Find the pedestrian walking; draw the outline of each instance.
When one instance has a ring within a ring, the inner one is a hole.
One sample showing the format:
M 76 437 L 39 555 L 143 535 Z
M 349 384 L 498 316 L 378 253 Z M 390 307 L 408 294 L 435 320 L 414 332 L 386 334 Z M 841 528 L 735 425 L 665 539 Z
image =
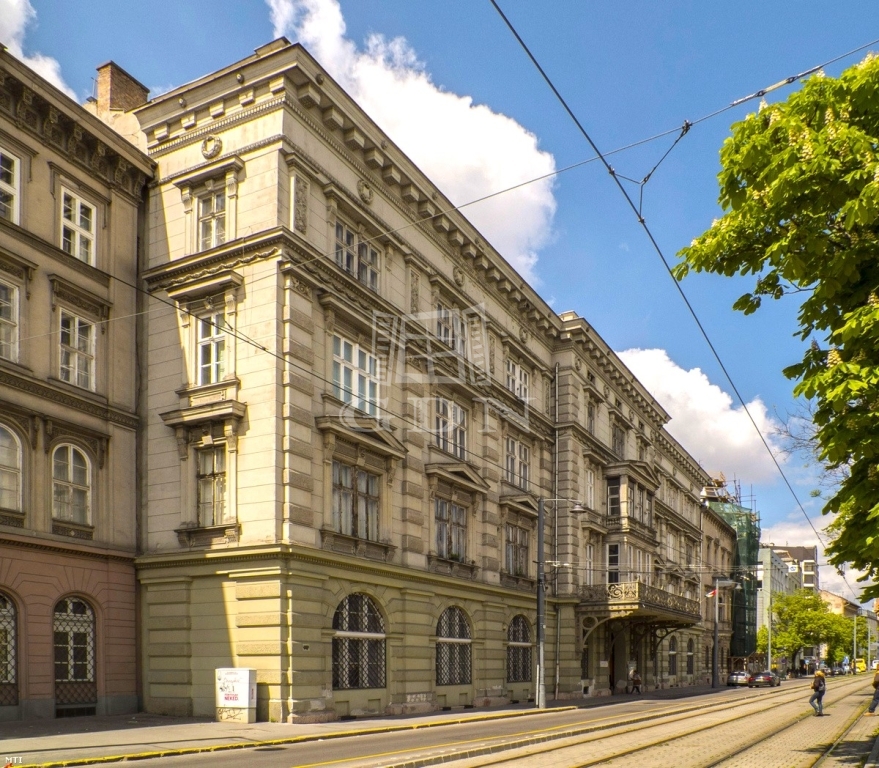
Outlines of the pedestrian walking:
M 808 703 L 813 707 L 817 716 L 823 716 L 823 698 L 826 691 L 826 683 L 824 673 L 819 669 L 815 674 L 811 687 L 813 691 Z
M 872 684 L 874 691 L 873 696 L 868 709 L 869 710 L 863 714 L 871 716 L 874 715 L 876 709 L 879 704 L 879 670 L 874 675 Z
M 637 670 L 633 670 L 631 682 L 632 682 L 632 693 L 642 694 L 642 679 L 640 675 Z

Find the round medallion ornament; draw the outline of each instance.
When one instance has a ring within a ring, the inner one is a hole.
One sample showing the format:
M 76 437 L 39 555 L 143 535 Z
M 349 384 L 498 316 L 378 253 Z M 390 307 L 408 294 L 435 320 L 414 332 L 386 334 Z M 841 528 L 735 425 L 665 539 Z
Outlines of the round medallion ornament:
M 204 158 L 211 159 L 219 155 L 222 150 L 222 140 L 218 137 L 210 135 L 203 140 L 201 147 L 201 151 Z
M 367 204 L 371 204 L 373 197 L 373 191 L 370 185 L 366 182 L 360 179 L 357 184 L 358 193 L 362 201 Z

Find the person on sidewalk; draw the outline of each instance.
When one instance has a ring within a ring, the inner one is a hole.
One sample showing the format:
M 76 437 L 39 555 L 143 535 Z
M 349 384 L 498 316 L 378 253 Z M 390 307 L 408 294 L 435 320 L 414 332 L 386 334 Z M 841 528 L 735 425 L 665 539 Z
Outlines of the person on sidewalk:
M 813 707 L 817 716 L 823 716 L 823 698 L 826 691 L 826 683 L 824 673 L 819 669 L 815 674 L 811 687 L 813 692 L 809 700 L 809 704 Z
M 874 691 L 868 710 L 864 715 L 874 715 L 876 709 L 879 704 L 879 670 L 874 675 L 872 684 Z
M 637 670 L 633 670 L 631 681 L 632 693 L 642 694 L 642 679 L 640 675 Z

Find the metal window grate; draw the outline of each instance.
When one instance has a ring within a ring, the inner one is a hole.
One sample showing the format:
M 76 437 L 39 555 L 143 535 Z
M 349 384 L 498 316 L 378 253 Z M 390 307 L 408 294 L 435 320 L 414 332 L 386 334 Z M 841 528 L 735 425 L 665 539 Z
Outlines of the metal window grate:
M 16 660 L 17 643 L 15 606 L 10 599 L 0 593 L 0 706 L 16 706 L 18 702 L 18 690 L 16 674 L 17 665 Z
M 443 612 L 437 624 L 436 673 L 437 685 L 456 685 L 471 684 L 471 646 L 469 642 L 461 642 L 471 640 L 470 628 L 464 613 L 460 608 L 450 607 Z M 443 638 L 460 642 L 442 642 Z
M 69 598 L 59 602 L 55 607 L 53 624 L 55 697 L 56 706 L 77 705 L 81 706 L 97 704 L 97 694 L 95 674 L 96 658 L 94 612 L 84 600 Z
M 525 616 L 519 615 L 512 619 L 508 628 L 507 637 L 509 644 L 507 650 L 507 683 L 530 682 L 532 678 L 532 649 L 530 645 L 530 630 Z
M 350 689 L 381 688 L 386 687 L 386 651 L 383 618 L 369 595 L 356 593 L 348 596 L 339 604 L 334 615 L 333 628 L 339 633 L 333 639 L 333 688 L 337 690 Z M 382 635 L 378 637 L 352 636 L 356 634 Z

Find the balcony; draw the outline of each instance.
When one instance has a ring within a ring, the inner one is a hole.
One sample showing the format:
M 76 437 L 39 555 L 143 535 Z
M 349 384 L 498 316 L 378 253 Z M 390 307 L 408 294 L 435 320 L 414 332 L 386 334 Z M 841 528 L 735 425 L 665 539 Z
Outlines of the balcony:
M 650 542 L 654 545 L 658 544 L 656 532 L 653 528 L 630 516 L 609 515 L 604 517 L 604 526 L 609 534 L 620 533 L 633 533 Z
M 613 618 L 631 617 L 678 623 L 683 625 L 696 623 L 701 620 L 700 605 L 698 601 L 686 598 L 643 583 L 639 581 L 585 586 L 580 587 L 580 609 L 592 615 L 599 614 Z

